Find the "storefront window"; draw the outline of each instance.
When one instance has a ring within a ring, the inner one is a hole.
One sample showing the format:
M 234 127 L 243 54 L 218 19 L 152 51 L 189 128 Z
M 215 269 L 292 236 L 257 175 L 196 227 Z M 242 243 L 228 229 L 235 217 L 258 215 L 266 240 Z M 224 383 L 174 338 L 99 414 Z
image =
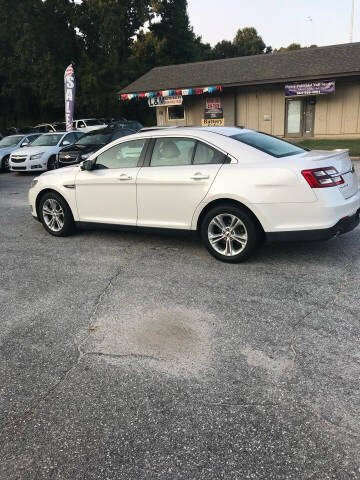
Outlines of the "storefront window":
M 171 120 L 184 120 L 185 118 L 185 111 L 183 106 L 169 106 L 168 109 L 168 119 Z

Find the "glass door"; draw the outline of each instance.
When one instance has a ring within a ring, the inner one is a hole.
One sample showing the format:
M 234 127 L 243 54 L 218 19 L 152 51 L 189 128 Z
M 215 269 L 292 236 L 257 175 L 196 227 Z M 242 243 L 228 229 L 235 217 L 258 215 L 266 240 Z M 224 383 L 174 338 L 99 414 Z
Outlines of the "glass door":
M 303 111 L 303 103 L 302 99 L 286 99 L 286 136 L 291 137 L 302 137 Z
M 303 132 L 303 136 L 313 136 L 314 124 L 315 101 L 315 97 L 308 97 L 304 99 L 304 104 L 303 108 L 304 112 Z

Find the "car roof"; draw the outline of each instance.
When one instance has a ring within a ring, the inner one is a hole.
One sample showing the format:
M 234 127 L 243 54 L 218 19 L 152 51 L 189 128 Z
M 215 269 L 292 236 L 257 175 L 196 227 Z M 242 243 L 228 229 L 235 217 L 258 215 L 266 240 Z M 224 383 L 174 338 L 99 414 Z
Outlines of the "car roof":
M 174 134 L 177 136 L 180 135 L 199 134 L 213 133 L 228 137 L 235 135 L 246 133 L 255 132 L 254 130 L 246 129 L 242 127 L 203 127 L 199 126 L 191 127 L 175 127 L 165 127 L 156 128 L 158 127 L 144 129 L 137 132 L 137 135 L 152 136 L 154 135 L 159 136 L 166 136 Z

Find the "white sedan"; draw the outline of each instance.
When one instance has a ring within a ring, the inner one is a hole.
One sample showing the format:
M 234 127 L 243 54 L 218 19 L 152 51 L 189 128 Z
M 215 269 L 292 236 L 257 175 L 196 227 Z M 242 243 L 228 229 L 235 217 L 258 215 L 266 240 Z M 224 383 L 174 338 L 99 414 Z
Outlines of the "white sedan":
M 218 259 L 229 262 L 238 262 L 249 256 L 263 238 L 272 241 L 296 241 L 328 239 L 351 230 L 359 224 L 360 192 L 356 175 L 347 150 L 323 151 L 308 151 L 280 139 L 258 132 L 237 127 L 209 128 L 194 127 L 153 130 L 134 134 L 108 144 L 79 165 L 45 173 L 34 180 L 28 194 L 33 216 L 40 220 L 49 233 L 56 236 L 69 235 L 75 226 L 110 226 L 114 228 L 170 229 L 175 230 L 198 231 L 208 251 Z
M 84 134 L 81 132 L 72 131 L 70 132 L 47 133 L 40 135 L 37 139 L 33 141 L 30 147 L 26 148 L 26 150 L 21 149 L 13 151 L 10 156 L 9 165 L 11 171 L 41 171 L 54 169 L 56 164 L 56 156 L 63 147 L 75 143 Z

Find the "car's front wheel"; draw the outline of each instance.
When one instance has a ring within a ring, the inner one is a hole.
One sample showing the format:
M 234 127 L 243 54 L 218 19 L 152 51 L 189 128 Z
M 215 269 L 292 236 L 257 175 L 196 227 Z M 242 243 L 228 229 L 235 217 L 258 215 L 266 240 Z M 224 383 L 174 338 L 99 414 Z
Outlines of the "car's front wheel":
M 56 168 L 56 158 L 55 156 L 51 156 L 48 161 L 47 164 L 47 170 L 52 170 Z
M 3 172 L 10 172 L 9 157 L 10 159 L 9 154 L 2 159 L 0 166 L 0 170 Z
M 74 222 L 71 210 L 63 198 L 55 192 L 47 193 L 41 198 L 39 208 L 39 216 L 45 229 L 51 234 L 55 236 L 66 236 L 72 233 L 74 226 Z
M 258 244 L 259 240 L 259 233 L 258 228 L 255 222 L 245 210 L 235 206 L 226 204 L 215 207 L 206 214 L 201 225 L 201 235 L 203 243 L 211 254 L 218 259 L 225 262 L 236 263 L 245 260 L 254 250 Z

